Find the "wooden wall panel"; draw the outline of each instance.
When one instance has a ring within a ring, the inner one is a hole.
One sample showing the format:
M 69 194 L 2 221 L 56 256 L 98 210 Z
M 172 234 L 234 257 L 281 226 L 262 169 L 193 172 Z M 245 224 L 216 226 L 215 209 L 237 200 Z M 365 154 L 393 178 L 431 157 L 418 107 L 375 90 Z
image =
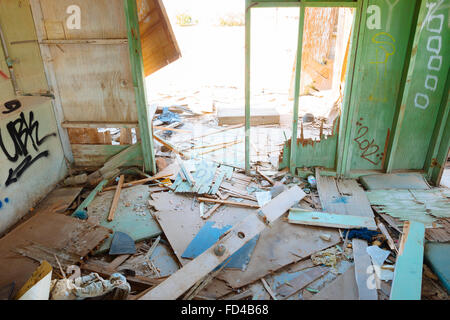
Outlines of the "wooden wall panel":
M 65 121 L 130 122 L 137 122 L 137 114 L 127 41 L 117 44 L 70 44 L 62 42 L 50 45 L 54 68 L 61 98 Z M 122 0 L 96 0 L 94 4 L 91 0 L 41 0 L 40 2 L 48 40 L 67 40 L 110 39 L 127 40 L 127 29 Z M 70 15 L 66 11 L 70 5 L 76 5 L 80 7 L 81 21 L 80 29 L 69 29 L 66 22 Z
M 74 159 L 76 167 L 100 167 L 104 165 L 106 161 L 110 159 L 117 154 L 129 147 L 129 145 L 91 145 L 74 144 L 72 147 L 74 155 Z M 126 163 L 127 166 L 136 166 L 141 167 L 143 162 L 143 156 L 138 156 L 137 158 Z
M 161 0 L 137 0 L 140 25 L 140 29 L 143 55 L 145 76 L 148 76 L 174 61 L 181 57 L 180 51 L 163 4 Z

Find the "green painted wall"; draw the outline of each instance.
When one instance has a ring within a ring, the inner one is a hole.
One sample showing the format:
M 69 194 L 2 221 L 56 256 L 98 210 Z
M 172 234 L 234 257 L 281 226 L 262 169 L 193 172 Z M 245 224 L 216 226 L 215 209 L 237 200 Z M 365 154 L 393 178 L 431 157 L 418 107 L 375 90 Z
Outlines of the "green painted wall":
M 446 89 L 446 81 L 450 65 L 450 47 L 449 18 L 450 2 L 443 0 L 424 0 L 421 7 L 409 74 L 404 97 L 402 101 L 402 110 L 399 118 L 401 125 L 398 131 L 397 147 L 394 151 L 391 169 L 423 169 L 431 164 L 425 162 L 427 155 L 427 151 L 431 145 L 434 128 L 444 121 L 444 127 L 448 115 L 448 106 L 444 101 L 442 105 L 442 99 Z M 442 108 L 446 108 L 447 112 L 443 112 Z
M 10 80 L 0 77 L 0 216 L 0 234 L 26 214 L 43 197 L 52 189 L 59 180 L 65 176 L 67 170 L 51 102 L 35 97 L 16 97 Z M 11 44 L 11 42 L 37 39 L 28 1 L 20 0 L 1 0 L 0 5 L 0 24 L 5 34 L 9 52 L 14 62 L 18 85 L 22 92 L 31 93 L 46 92 L 48 89 L 38 45 L 34 43 Z M 16 111 L 9 113 L 3 104 L 14 99 L 21 101 L 22 106 Z M 9 75 L 3 51 L 0 48 L 0 68 L 5 74 Z
M 416 1 L 412 0 L 404 0 L 394 1 L 390 4 L 384 0 L 370 0 L 367 4 L 367 8 L 363 15 L 358 55 L 360 60 L 356 67 L 353 93 L 350 106 L 353 116 L 350 121 L 351 138 L 349 148 L 350 157 L 348 162 L 350 171 L 359 170 L 374 170 L 383 168 L 386 145 L 393 127 L 394 117 L 396 113 L 397 103 L 402 92 L 402 77 L 405 70 L 405 65 Z

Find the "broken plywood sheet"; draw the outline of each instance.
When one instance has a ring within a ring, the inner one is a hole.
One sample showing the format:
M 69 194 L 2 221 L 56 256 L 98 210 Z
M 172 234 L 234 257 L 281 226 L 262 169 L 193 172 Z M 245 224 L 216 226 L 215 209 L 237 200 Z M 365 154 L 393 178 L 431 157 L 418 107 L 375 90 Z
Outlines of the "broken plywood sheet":
M 145 255 L 132 256 L 123 263 L 117 268 L 118 271 L 128 269 L 134 270 L 138 276 L 143 276 L 153 278 L 159 278 L 169 276 L 178 270 L 179 266 L 176 257 L 172 253 L 170 248 L 166 244 L 159 243 L 151 255 L 150 259 Z M 154 269 L 157 273 L 155 275 Z M 151 263 L 152 267 L 149 266 Z
M 108 223 L 107 219 L 111 206 L 115 191 L 109 191 L 99 194 L 90 204 L 87 208 L 90 222 L 103 226 L 112 230 L 126 233 L 136 242 L 140 241 L 160 235 L 162 231 L 152 216 L 148 208 L 149 192 L 148 186 L 143 185 L 124 189 L 121 191 L 119 203 L 115 212 L 114 220 Z M 109 237 L 96 253 L 101 253 L 107 251 L 111 245 L 112 237 Z
M 444 188 L 437 188 L 429 190 L 405 190 L 401 189 L 395 190 L 379 190 L 367 191 L 366 193 L 371 205 L 379 206 L 378 211 L 399 219 L 403 221 L 412 220 L 423 223 L 428 228 L 437 226 L 437 218 L 450 218 L 450 189 Z
M 286 299 L 290 297 L 308 285 L 324 275 L 329 271 L 329 268 L 318 266 L 303 270 L 293 273 L 285 273 L 278 276 L 273 276 L 274 281 L 273 286 L 275 291 L 277 295 L 281 295 L 282 299 Z
M 193 259 L 200 255 L 218 241 L 226 232 L 233 227 L 230 225 L 219 225 L 211 221 L 207 221 L 206 223 L 199 232 L 186 249 L 182 255 L 182 258 Z M 259 239 L 259 235 L 251 240 L 245 245 L 230 257 L 230 261 L 228 261 L 224 269 L 238 269 L 244 272 L 250 260 L 258 239 Z
M 183 253 L 205 224 L 206 223 L 200 216 L 199 204 L 195 202 L 193 198 L 179 194 L 165 192 L 165 193 L 152 194 L 153 202 L 156 211 L 155 216 L 164 232 L 181 264 L 185 265 L 191 260 L 182 258 Z M 256 210 L 227 206 L 223 206 L 207 221 L 215 222 L 222 225 L 233 225 L 237 222 L 243 219 Z
M 343 274 L 339 276 L 332 282 L 321 290 L 318 294 L 314 295 L 310 300 L 358 300 L 358 293 L 356 281 L 355 276 L 355 271 L 354 266 L 352 266 Z
M 14 229 L 0 240 L 0 287 L 8 284 L 12 281 L 16 281 L 16 288 L 20 288 L 39 265 L 36 261 L 22 256 L 15 251 L 16 249 L 29 246 L 31 244 L 38 244 L 44 247 L 84 257 L 94 250 L 101 243 L 109 236 L 110 230 L 101 226 L 95 225 L 91 223 L 63 215 L 50 213 L 39 213 Z
M 270 108 L 253 108 L 251 114 L 251 126 L 267 125 L 276 124 L 280 124 L 280 113 L 276 109 Z M 217 115 L 219 124 L 219 126 L 226 125 L 236 125 L 245 123 L 245 108 L 219 108 Z
M 279 219 L 269 228 L 262 232 L 256 246 L 251 259 L 245 272 L 237 270 L 225 270 L 217 277 L 227 282 L 234 288 L 238 288 L 255 281 L 272 271 L 277 270 L 300 259 L 339 243 L 340 239 L 339 233 L 325 228 L 291 225 Z M 193 206 L 193 199 L 185 196 L 172 193 L 152 194 L 157 211 L 156 216 L 175 253 L 183 265 L 191 261 L 181 257 L 184 251 L 206 222 L 200 218 L 198 204 Z M 217 223 L 234 225 L 256 210 L 224 206 L 207 221 L 213 221 Z M 329 242 L 322 240 L 318 235 L 324 232 L 330 234 L 332 238 Z
M 214 270 L 217 266 L 226 261 L 229 257 L 257 235 L 277 221 L 288 210 L 307 195 L 297 186 L 294 186 L 273 199 L 270 203 L 262 208 L 259 213 L 253 212 L 241 221 L 237 222 L 229 232 L 216 243 L 217 246 L 221 245 L 226 248 L 225 252 L 221 255 L 216 255 L 214 246 L 210 248 L 203 253 L 190 263 L 187 264 L 182 268 L 141 298 L 143 300 L 176 299 L 197 282 Z M 265 224 L 260 216 L 261 212 L 264 216 Z M 269 212 L 271 208 L 275 209 Z
M 211 281 L 211 282 L 206 288 L 199 292 L 198 296 L 216 300 L 232 292 L 232 288 L 224 281 L 223 281 L 216 278 Z
M 43 200 L 38 204 L 35 210 L 39 210 L 40 212 L 55 213 L 61 213 L 66 211 L 79 194 L 83 188 L 81 187 L 70 187 L 66 188 L 58 188 L 54 190 Z
M 314 253 L 328 248 L 340 242 L 339 232 L 333 230 L 322 228 L 296 225 L 292 225 L 282 220 L 278 220 L 271 227 L 262 232 L 256 247 L 246 271 L 242 272 L 234 270 L 226 270 L 217 277 L 226 281 L 235 289 L 251 283 L 263 277 L 270 272 L 276 271 L 287 265 L 309 256 Z M 324 232 L 328 233 L 331 237 L 330 241 L 325 241 L 318 236 Z
M 360 179 L 361 183 L 365 189 L 369 190 L 390 189 L 406 189 L 425 190 L 429 190 L 430 187 L 422 175 L 417 173 L 398 173 L 394 174 L 382 174 L 363 176 Z

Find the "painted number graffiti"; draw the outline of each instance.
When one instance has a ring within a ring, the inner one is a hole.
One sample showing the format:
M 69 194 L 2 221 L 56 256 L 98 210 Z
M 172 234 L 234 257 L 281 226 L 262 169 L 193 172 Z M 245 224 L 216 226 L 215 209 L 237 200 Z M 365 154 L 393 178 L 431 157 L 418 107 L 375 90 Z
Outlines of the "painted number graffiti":
M 4 105 L 4 106 L 6 109 L 6 111 L 1 112 L 4 114 L 8 114 L 13 112 L 21 108 L 22 106 L 21 102 L 18 100 L 11 100 L 13 101 L 6 102 Z
M 374 139 L 370 140 L 367 136 L 369 132 L 369 128 L 361 123 L 364 119 L 362 118 L 356 123 L 359 128 L 357 132 L 357 136 L 353 141 L 357 142 L 360 149 L 362 151 L 361 158 L 368 161 L 374 165 L 379 165 L 384 157 L 384 153 L 379 153 L 380 149 L 379 145 L 376 144 Z M 371 160 L 375 157 L 375 160 Z M 372 159 L 368 158 L 372 156 Z
M 426 25 L 426 31 L 430 32 L 427 41 L 427 51 L 430 55 L 428 60 L 427 69 L 427 73 L 424 84 L 424 88 L 426 91 L 416 93 L 414 102 L 416 107 L 422 109 L 427 109 L 430 103 L 429 92 L 434 92 L 437 88 L 439 81 L 437 73 L 442 69 L 443 58 L 441 54 L 442 42 L 442 37 L 441 33 L 446 20 L 444 14 L 436 14 L 436 11 L 445 8 L 441 6 L 444 0 L 441 0 L 436 3 L 432 2 L 426 4 L 428 11 L 421 32 Z
M 9 122 L 6 127 L 8 134 L 13 145 L 13 150 L 7 150 L 2 130 L 0 128 L 0 148 L 10 162 L 18 165 L 14 168 L 9 169 L 9 173 L 5 185 L 6 187 L 18 181 L 24 172 L 38 160 L 49 155 L 49 151 L 40 151 L 39 147 L 50 137 L 56 137 L 56 133 L 49 134 L 41 138 L 39 134 L 39 122 L 34 119 L 34 113 L 30 110 L 28 120 L 23 112 L 20 114 L 19 118 L 14 121 Z M 30 155 L 30 143 L 32 147 L 38 154 L 35 156 Z

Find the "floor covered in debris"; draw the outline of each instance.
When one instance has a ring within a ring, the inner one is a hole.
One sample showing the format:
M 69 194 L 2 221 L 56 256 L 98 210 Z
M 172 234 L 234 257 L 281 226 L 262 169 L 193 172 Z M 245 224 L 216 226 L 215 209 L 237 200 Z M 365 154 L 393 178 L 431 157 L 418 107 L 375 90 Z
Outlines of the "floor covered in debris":
M 51 299 L 148 299 L 153 298 L 199 300 L 388 300 L 393 294 L 396 268 L 410 268 L 422 274 L 421 285 L 410 290 L 423 299 L 439 300 L 448 299 L 448 270 L 438 256 L 448 255 L 448 248 L 438 246 L 450 240 L 450 191 L 447 187 L 431 188 L 420 174 L 393 174 L 365 176 L 358 180 L 340 180 L 320 174 L 320 168 L 312 168 L 304 178 L 291 175 L 288 169 L 277 170 L 279 153 L 258 146 L 279 146 L 283 144 L 283 128 L 262 126 L 254 134 L 261 134 L 252 156 L 257 158 L 248 176 L 242 168 L 244 157 L 240 140 L 243 135 L 241 124 L 218 129 L 206 115 L 200 118 L 190 115 L 189 126 L 183 126 L 181 121 L 170 122 L 161 115 L 179 118 L 181 113 L 173 113 L 165 109 L 155 119 L 155 125 L 167 126 L 159 133 L 162 143 L 158 146 L 157 161 L 159 173 L 151 177 L 137 167 L 119 168 L 114 159 L 104 164 L 114 173 L 98 178 L 99 171 L 76 170 L 0 240 L 0 298 L 7 299 L 24 295 L 47 275 Z M 425 261 L 419 265 L 408 255 L 425 250 Z M 427 228 L 421 231 L 413 223 L 405 222 L 411 214 Z M 313 122 L 305 126 L 306 130 L 323 130 L 323 124 Z M 420 231 L 430 242 L 420 243 Z M 194 132 L 188 140 L 184 131 Z M 187 273 L 189 268 L 198 270 L 193 274 Z M 399 283 L 397 290 L 404 290 Z

